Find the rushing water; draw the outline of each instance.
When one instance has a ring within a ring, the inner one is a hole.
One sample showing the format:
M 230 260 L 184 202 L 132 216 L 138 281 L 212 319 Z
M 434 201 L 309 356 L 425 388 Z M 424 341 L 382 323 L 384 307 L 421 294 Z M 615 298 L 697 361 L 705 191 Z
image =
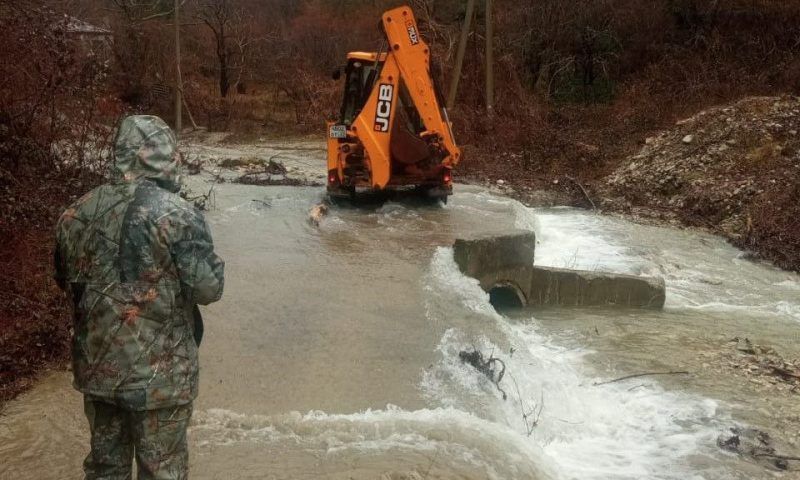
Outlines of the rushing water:
M 707 363 L 703 352 L 733 336 L 745 336 L 797 355 L 800 278 L 741 258 L 739 252 L 713 236 L 649 227 L 569 209 L 535 210 L 471 187 L 460 187 L 447 206 L 390 203 L 372 209 L 335 207 L 317 228 L 307 221 L 307 211 L 323 197 L 320 188 L 256 187 L 226 184 L 217 189 L 216 207 L 208 216 L 219 252 L 228 262 L 225 299 L 205 309 L 206 335 L 201 351 L 201 391 L 190 433 L 192 479 L 691 479 L 775 478 L 776 473 L 718 450 L 716 436 L 734 424 L 752 424 L 782 436 L 782 421 L 774 413 L 797 414 L 792 403 L 781 396 L 765 399 L 735 377 L 717 376 Z M 457 236 L 508 231 L 513 228 L 536 230 L 538 264 L 664 276 L 669 293 L 665 312 L 580 309 L 521 311 L 505 316 L 496 313 L 476 281 L 459 273 L 449 246 Z M 7 406 L 0 417 L 0 479 L 78 479 L 88 438 L 79 395 L 69 387 L 69 373 L 56 372 L 43 379 L 35 389 Z M 507 400 L 481 375 L 459 361 L 458 352 L 475 348 L 504 360 L 508 371 L 502 383 Z M 596 381 L 653 370 L 690 370 L 691 376 L 644 377 L 633 381 L 594 385 Z

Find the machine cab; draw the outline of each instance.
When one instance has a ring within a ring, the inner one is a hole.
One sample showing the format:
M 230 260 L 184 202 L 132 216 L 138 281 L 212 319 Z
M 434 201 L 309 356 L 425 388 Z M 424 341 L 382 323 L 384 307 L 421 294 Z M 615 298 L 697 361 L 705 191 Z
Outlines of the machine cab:
M 339 124 L 350 127 L 358 116 L 366 103 L 373 89 L 376 80 L 379 76 L 385 60 L 385 54 L 381 54 L 380 60 L 376 61 L 376 53 L 369 53 L 356 52 L 348 54 L 348 62 L 345 68 L 345 82 L 344 95 L 340 113 Z

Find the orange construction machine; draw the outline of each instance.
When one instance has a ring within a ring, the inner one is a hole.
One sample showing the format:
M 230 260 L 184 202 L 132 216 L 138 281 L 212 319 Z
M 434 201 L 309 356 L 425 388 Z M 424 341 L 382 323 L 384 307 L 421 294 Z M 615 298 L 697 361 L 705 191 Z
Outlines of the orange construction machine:
M 343 101 L 338 121 L 328 123 L 327 161 L 328 165 L 328 192 L 331 197 L 354 197 L 358 194 L 412 190 L 445 201 L 452 192 L 452 168 L 458 164 L 461 153 L 454 140 L 449 119 L 430 73 L 430 49 L 420 36 L 412 10 L 406 6 L 384 12 L 381 24 L 386 39 L 385 50 L 373 53 L 353 52 L 347 55 Z M 334 72 L 334 79 L 340 78 L 341 71 Z

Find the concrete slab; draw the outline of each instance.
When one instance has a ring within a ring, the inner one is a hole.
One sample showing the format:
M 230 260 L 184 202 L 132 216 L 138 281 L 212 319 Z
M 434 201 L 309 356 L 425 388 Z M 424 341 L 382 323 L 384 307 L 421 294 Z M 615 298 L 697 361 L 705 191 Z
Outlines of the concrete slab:
M 663 279 L 593 271 L 586 271 L 534 266 L 535 234 L 527 231 L 515 231 L 508 234 L 456 240 L 454 244 L 454 259 L 463 273 L 477 279 L 484 290 L 490 293 L 504 289 L 513 291 L 524 306 L 614 306 L 656 309 L 662 309 L 665 301 L 665 285 Z
M 457 239 L 453 245 L 454 253 L 454 259 L 464 274 L 480 280 L 481 276 L 490 275 L 500 270 L 525 266 L 532 266 L 534 262 L 535 244 L 535 234 L 529 231 L 517 230 L 504 235 L 495 235 L 478 237 L 467 239 Z
M 665 302 L 665 284 L 663 279 L 601 272 L 572 270 L 544 267 L 533 267 L 530 286 L 527 296 L 527 305 L 534 306 L 618 306 L 652 309 L 662 309 Z

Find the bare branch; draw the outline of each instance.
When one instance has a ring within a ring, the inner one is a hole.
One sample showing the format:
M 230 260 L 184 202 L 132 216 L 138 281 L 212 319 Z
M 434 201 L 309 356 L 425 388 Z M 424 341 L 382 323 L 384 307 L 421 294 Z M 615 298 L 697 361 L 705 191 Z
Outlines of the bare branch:
M 668 371 L 666 372 L 648 372 L 630 375 L 625 376 L 611 380 L 607 381 L 600 382 L 596 382 L 592 385 L 596 386 L 619 382 L 624 380 L 646 376 L 663 375 L 688 375 L 691 373 L 687 371 Z

